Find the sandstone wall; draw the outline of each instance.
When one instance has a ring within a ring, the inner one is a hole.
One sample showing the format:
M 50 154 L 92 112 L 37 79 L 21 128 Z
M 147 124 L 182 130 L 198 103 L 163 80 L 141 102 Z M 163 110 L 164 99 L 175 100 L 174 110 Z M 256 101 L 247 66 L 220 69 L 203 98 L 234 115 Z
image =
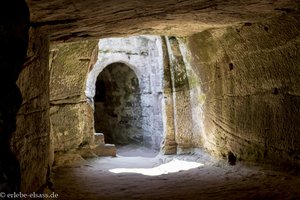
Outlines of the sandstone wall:
M 17 115 L 16 130 L 11 141 L 11 147 L 19 162 L 20 162 L 21 176 L 21 191 L 27 193 L 37 191 L 46 183 L 47 173 L 53 161 L 53 157 L 51 155 L 50 136 L 49 105 L 49 81 L 48 58 L 49 43 L 47 35 L 45 35 L 38 29 L 31 28 L 29 42 L 30 42 L 27 54 L 27 61 L 24 65 L 21 73 L 18 79 L 17 83 L 22 95 L 23 99 L 22 105 Z
M 300 164 L 300 100 L 299 96 L 300 90 L 300 33 L 299 16 L 292 17 L 284 16 L 265 22 L 252 24 L 248 23 L 236 27 L 206 31 L 188 38 L 187 45 L 190 50 L 188 58 L 200 84 L 201 94 L 198 98 L 203 110 L 204 128 L 202 135 L 204 147 L 218 155 L 226 156 L 230 151 L 241 160 L 278 163 L 282 164 L 290 162 L 294 164 Z
M 80 42 L 51 45 L 50 64 L 50 104 L 51 134 L 53 139 L 54 151 L 65 151 L 78 148 L 80 146 L 93 143 L 94 137 L 93 112 L 92 108 L 87 104 L 87 100 L 84 92 L 86 83 L 87 74 L 96 60 L 97 54 L 97 41 L 84 41 Z

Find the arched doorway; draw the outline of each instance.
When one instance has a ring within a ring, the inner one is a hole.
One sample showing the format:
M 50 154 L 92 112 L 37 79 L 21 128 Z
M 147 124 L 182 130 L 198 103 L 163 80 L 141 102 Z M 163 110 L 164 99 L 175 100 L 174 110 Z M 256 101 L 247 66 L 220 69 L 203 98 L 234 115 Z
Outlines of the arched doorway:
M 105 142 L 107 143 L 123 145 L 132 144 L 143 145 L 142 117 L 141 94 L 140 92 L 139 81 L 134 71 L 124 63 L 113 63 L 104 68 L 104 70 L 98 75 L 96 83 L 96 90 L 94 99 L 95 111 L 94 117 L 95 131 L 103 133 L 105 138 Z
M 105 134 L 107 143 L 119 144 L 117 143 L 126 144 L 135 143 L 142 144 L 143 147 L 159 152 L 162 148 L 166 131 L 164 123 L 165 115 L 164 105 L 163 62 L 163 55 L 161 49 L 161 41 L 160 37 L 154 36 L 134 36 L 126 38 L 109 38 L 99 40 L 99 45 L 98 60 L 89 72 L 86 83 L 86 87 L 85 94 L 87 98 L 87 102 L 91 109 L 91 114 L 97 115 L 92 120 L 93 131 L 97 133 L 101 133 Z M 125 93 L 121 101 L 116 101 L 117 98 L 108 97 L 113 90 L 113 85 L 119 86 L 117 88 L 121 97 Z M 121 113 L 122 109 L 116 110 L 119 112 L 111 111 L 114 109 L 109 109 L 109 104 L 121 104 L 116 107 L 123 106 L 123 110 L 127 110 L 128 115 L 116 114 Z M 124 97 L 131 91 L 129 97 L 136 97 L 129 101 Z M 130 70 L 130 77 L 136 77 L 130 80 L 125 69 Z M 95 134 L 98 139 L 102 140 L 102 134 Z M 126 87 L 121 90 L 125 82 L 128 82 L 127 86 L 132 85 L 126 88 Z M 100 129 L 101 124 L 108 124 Z M 120 132 L 128 133 L 128 135 L 124 135 Z M 107 110 L 100 111 L 101 107 Z M 139 109 L 132 109 L 132 105 L 134 107 Z M 138 101 L 131 101 L 138 98 Z M 133 92 L 132 87 L 136 89 Z M 95 96 L 98 91 L 97 98 Z M 137 96 L 131 94 L 138 94 Z M 117 138 L 124 138 L 119 140 Z M 130 110 L 134 115 L 129 112 Z M 122 65 L 123 67 L 117 66 Z

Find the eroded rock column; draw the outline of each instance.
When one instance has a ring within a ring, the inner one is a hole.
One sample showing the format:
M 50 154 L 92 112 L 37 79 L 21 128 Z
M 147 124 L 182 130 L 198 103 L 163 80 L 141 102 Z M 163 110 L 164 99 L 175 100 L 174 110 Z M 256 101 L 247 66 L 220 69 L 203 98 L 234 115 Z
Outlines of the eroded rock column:
M 167 43 L 168 51 L 170 62 L 170 67 L 172 88 L 174 115 L 175 138 L 178 145 L 177 148 L 177 153 L 181 153 L 188 152 L 192 149 L 192 139 L 193 135 L 192 128 L 192 117 L 191 119 L 192 114 L 190 102 L 189 84 L 187 75 L 186 68 L 179 45 L 178 41 L 176 37 L 167 37 Z
M 170 65 L 170 60 L 168 52 L 167 43 L 167 37 L 162 37 L 163 60 L 164 66 L 164 93 L 163 91 L 164 97 L 163 111 L 164 117 L 163 116 L 164 133 L 164 137 L 162 149 L 162 152 L 167 155 L 172 154 L 176 154 L 177 152 L 177 146 L 175 134 L 174 115 L 174 105 L 173 100 L 172 85 L 172 81 Z
M 23 97 L 22 105 L 17 116 L 17 127 L 11 141 L 11 146 L 14 153 L 17 157 L 20 163 L 21 169 L 21 192 L 28 193 L 37 191 L 45 185 L 47 177 L 47 172 L 49 175 L 53 159 L 53 150 L 51 153 L 50 138 L 49 97 L 49 73 L 48 66 L 49 44 L 48 35 L 43 32 L 40 28 L 30 28 L 29 46 L 27 53 L 27 61 L 24 65 L 17 82 L 19 88 Z

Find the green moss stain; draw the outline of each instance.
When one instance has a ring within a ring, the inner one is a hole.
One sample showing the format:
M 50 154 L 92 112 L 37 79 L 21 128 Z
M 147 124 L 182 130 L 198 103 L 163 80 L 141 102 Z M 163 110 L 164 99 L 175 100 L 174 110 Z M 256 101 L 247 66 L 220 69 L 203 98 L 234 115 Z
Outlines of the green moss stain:
M 177 41 L 176 37 L 169 37 L 169 41 L 172 53 L 173 54 L 171 64 L 170 62 L 171 70 L 171 74 L 174 80 L 173 81 L 173 86 L 175 90 L 176 91 L 189 89 L 188 79 L 186 71 L 186 67 L 180 50 L 178 41 Z
M 206 97 L 206 95 L 202 93 L 202 94 L 198 96 L 198 102 L 200 105 L 205 103 Z
M 200 86 L 200 84 L 198 76 L 194 73 L 193 72 L 192 70 L 189 70 L 188 75 L 189 73 L 188 80 L 190 89 Z
M 175 89 L 179 89 L 185 87 L 183 88 L 188 88 L 188 80 L 185 70 L 181 68 L 183 66 L 178 66 L 177 69 L 175 67 L 174 72 L 174 77 Z

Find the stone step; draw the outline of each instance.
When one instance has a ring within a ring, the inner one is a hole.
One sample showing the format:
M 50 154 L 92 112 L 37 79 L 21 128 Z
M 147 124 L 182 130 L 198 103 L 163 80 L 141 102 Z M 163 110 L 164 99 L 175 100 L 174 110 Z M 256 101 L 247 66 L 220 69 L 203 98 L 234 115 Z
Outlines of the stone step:
M 104 135 L 103 133 L 94 133 L 95 139 L 94 143 L 97 145 L 103 144 L 104 145 L 105 144 L 105 140 Z
M 114 144 L 102 144 L 101 146 L 101 144 L 96 146 L 92 149 L 93 153 L 94 153 L 98 156 L 114 156 L 115 158 L 116 154 L 116 148 Z

